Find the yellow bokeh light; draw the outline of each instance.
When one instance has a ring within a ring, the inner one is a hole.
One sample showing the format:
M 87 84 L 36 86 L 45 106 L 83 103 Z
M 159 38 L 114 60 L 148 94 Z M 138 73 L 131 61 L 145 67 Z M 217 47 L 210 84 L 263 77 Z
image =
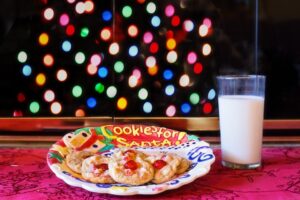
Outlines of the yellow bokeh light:
M 40 86 L 43 86 L 44 85 L 46 81 L 46 77 L 43 73 L 39 73 L 36 77 L 36 84 Z
M 117 102 L 117 106 L 119 110 L 123 110 L 126 109 L 127 105 L 127 101 L 126 98 L 122 97 L 120 98 L 119 98 Z
M 43 46 L 47 45 L 49 41 L 49 37 L 47 33 L 42 33 L 41 35 L 40 33 L 39 40 L 39 44 Z
M 153 76 L 157 74 L 158 70 L 158 68 L 156 65 L 152 67 L 149 67 L 147 68 L 149 75 Z
M 176 45 L 176 43 L 175 39 L 171 38 L 167 40 L 166 45 L 166 46 L 168 50 L 172 50 L 175 49 Z

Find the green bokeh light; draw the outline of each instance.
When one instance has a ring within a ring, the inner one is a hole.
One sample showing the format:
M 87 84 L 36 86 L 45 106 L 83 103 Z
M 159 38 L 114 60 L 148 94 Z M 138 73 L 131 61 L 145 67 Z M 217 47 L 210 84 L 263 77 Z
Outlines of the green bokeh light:
M 200 98 L 199 94 L 195 93 L 193 93 L 191 94 L 189 99 L 190 99 L 191 104 L 194 104 L 195 105 L 199 103 L 200 99 Z
M 122 14 L 125 18 L 129 18 L 132 14 L 132 8 L 130 6 L 126 5 L 127 6 L 124 6 L 122 10 Z
M 73 96 L 78 98 L 79 97 L 82 95 L 82 87 L 78 85 L 75 85 L 72 90 L 72 92 Z
M 114 70 L 118 73 L 119 73 L 123 72 L 124 68 L 124 63 L 121 61 L 117 61 L 114 65 Z
M 104 92 L 105 86 L 101 83 L 97 83 L 95 86 L 95 90 L 99 93 L 100 93 L 100 94 Z
M 34 101 L 32 103 L 31 101 L 29 108 L 32 113 L 36 113 L 39 112 L 40 108 L 40 106 L 38 102 Z
M 81 37 L 87 37 L 89 34 L 89 29 L 87 27 L 83 27 L 85 28 L 82 28 L 80 33 Z

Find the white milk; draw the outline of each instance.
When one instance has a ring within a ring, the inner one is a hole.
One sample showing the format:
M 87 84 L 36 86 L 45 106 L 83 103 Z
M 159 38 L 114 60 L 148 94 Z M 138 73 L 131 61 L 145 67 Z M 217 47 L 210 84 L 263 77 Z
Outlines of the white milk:
M 221 139 L 222 159 L 229 162 L 239 164 L 251 164 L 260 163 L 261 161 L 262 134 L 263 126 L 264 101 L 263 97 L 241 95 L 226 95 L 218 97 L 219 107 L 220 126 L 221 134 Z

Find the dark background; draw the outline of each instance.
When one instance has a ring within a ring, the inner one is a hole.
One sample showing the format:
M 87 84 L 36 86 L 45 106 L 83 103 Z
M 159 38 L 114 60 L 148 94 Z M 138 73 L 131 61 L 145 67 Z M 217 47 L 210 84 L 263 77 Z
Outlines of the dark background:
M 208 39 L 215 49 L 212 55 L 207 61 L 209 69 L 201 79 L 199 91 L 206 91 L 209 87 L 215 88 L 214 77 L 219 74 L 230 74 L 241 73 L 245 74 L 256 73 L 267 75 L 265 114 L 265 118 L 270 119 L 285 118 L 289 119 L 300 118 L 300 47 L 300 12 L 300 2 L 296 0 L 280 1 L 265 0 L 256 5 L 255 1 L 239 0 L 194 0 L 192 1 L 175 1 L 179 4 L 181 2 L 186 4 L 188 12 L 181 15 L 190 15 L 195 18 L 199 16 L 210 16 L 214 23 L 214 34 Z M 0 9 L 0 106 L 0 117 L 12 117 L 14 110 L 26 110 L 26 106 L 17 102 L 17 95 L 20 90 L 31 92 L 32 97 L 40 91 L 34 89 L 32 85 L 26 85 L 20 72 L 21 68 L 16 59 L 17 53 L 24 47 L 37 53 L 36 46 L 31 46 L 34 40 L 34 33 L 40 20 L 40 13 L 48 3 L 55 2 L 45 0 L 41 1 L 35 0 L 28 1 L 22 0 L 3 0 Z M 92 111 L 87 115 L 99 116 L 103 115 L 144 116 L 142 112 L 134 106 L 130 107 L 124 112 L 120 112 L 115 109 L 115 100 L 104 99 L 105 104 L 102 110 Z M 216 99 L 210 102 L 214 106 L 211 113 L 205 114 L 201 112 L 203 105 L 196 105 L 188 116 L 217 116 Z M 45 110 L 39 115 L 32 115 L 29 111 L 24 111 L 24 116 L 54 116 L 49 112 Z M 163 108 L 164 101 L 170 101 L 167 99 L 162 99 L 158 102 L 159 97 L 153 97 L 154 101 L 158 108 Z M 176 99 L 171 100 L 175 103 L 185 101 L 185 97 L 179 93 Z M 161 90 L 156 84 L 149 86 L 153 92 L 153 96 Z M 155 109 L 151 116 L 162 116 L 166 115 L 159 109 Z M 71 103 L 68 110 L 61 116 L 73 116 Z M 122 77 L 113 74 L 111 78 L 116 84 Z M 160 80 L 153 80 L 149 77 L 149 84 L 163 82 Z M 121 91 L 125 94 L 131 91 L 124 86 Z M 122 1 L 115 0 L 117 10 Z M 179 112 L 175 116 L 187 116 Z M 112 6 L 111 0 L 107 5 Z M 64 6 L 58 9 L 66 9 Z M 258 18 L 255 17 L 258 10 Z M 179 73 L 183 69 L 178 69 Z

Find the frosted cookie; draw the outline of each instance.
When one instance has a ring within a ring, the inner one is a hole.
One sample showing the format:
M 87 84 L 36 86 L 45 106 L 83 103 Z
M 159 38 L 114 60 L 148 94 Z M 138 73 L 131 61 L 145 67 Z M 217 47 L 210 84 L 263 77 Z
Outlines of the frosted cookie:
M 94 155 L 96 156 L 92 156 L 85 159 L 82 163 L 81 173 L 83 178 L 94 183 L 114 183 L 114 181 L 109 174 L 108 169 L 108 163 L 110 159 L 107 157 L 106 157 L 99 155 Z
M 119 149 L 114 153 L 109 162 L 109 173 L 112 178 L 117 182 L 125 184 L 136 185 L 141 185 L 150 181 L 153 179 L 154 171 L 154 170 L 151 164 L 143 159 L 146 157 L 145 154 L 141 153 L 141 152 L 129 149 Z
M 153 165 L 154 169 L 154 177 L 152 181 L 154 183 L 162 183 L 171 180 L 177 173 L 178 168 L 181 162 L 182 158 L 173 154 L 159 153 L 161 154 L 157 154 L 151 155 L 146 159 Z
M 188 169 L 190 165 L 190 161 L 186 159 L 181 157 L 181 161 L 178 167 L 177 166 L 177 170 L 176 174 L 179 174 L 177 175 L 184 173 Z
M 93 155 L 91 152 L 83 151 L 72 151 L 71 153 L 66 156 L 66 163 L 68 167 L 72 170 L 77 173 L 81 173 L 81 168 L 83 160 Z

